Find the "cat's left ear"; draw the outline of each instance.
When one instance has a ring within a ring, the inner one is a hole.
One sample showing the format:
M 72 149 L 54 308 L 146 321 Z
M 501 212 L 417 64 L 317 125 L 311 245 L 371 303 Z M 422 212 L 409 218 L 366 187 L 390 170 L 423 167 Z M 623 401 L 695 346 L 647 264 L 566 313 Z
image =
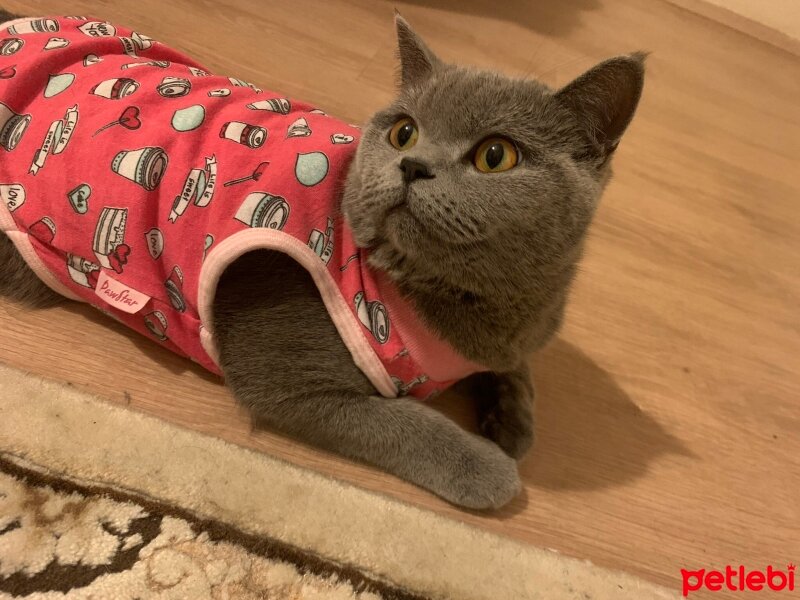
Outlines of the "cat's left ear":
M 395 22 L 397 34 L 401 76 L 401 83 L 403 87 L 416 83 L 428 77 L 431 73 L 441 62 L 414 31 L 408 23 L 399 13 L 395 11 Z
M 613 58 L 600 63 L 576 79 L 556 93 L 556 98 L 573 111 L 594 142 L 601 157 L 606 157 L 614 151 L 633 116 L 641 95 L 644 79 L 644 67 L 645 53 L 635 53 L 630 55 Z

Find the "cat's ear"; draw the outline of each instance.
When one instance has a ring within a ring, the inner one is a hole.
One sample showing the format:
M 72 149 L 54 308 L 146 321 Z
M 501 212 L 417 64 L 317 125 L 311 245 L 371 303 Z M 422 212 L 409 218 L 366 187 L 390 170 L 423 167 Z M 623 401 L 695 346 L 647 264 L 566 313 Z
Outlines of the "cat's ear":
M 573 111 L 587 131 L 601 156 L 606 157 L 614 151 L 633 116 L 641 95 L 644 79 L 644 61 L 647 55 L 641 52 L 606 60 L 583 74 L 556 93 L 556 98 Z
M 400 77 L 402 86 L 407 86 L 427 78 L 437 65 L 441 64 L 441 62 L 414 31 L 408 23 L 399 13 L 395 11 L 395 22 L 398 40 L 398 45 L 400 64 Z

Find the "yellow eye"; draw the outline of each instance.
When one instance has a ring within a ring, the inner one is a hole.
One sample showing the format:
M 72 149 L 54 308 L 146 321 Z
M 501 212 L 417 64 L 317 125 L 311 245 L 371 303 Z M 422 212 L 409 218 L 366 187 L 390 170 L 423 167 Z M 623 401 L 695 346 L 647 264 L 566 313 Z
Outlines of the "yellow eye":
M 496 173 L 506 171 L 517 165 L 518 161 L 518 156 L 517 151 L 513 143 L 504 138 L 494 137 L 484 141 L 478 146 L 473 159 L 474 164 L 479 171 L 486 173 Z
M 390 131 L 389 140 L 393 147 L 399 150 L 404 151 L 413 147 L 416 143 L 419 135 L 417 127 L 413 119 L 409 117 L 404 117 L 397 121 Z

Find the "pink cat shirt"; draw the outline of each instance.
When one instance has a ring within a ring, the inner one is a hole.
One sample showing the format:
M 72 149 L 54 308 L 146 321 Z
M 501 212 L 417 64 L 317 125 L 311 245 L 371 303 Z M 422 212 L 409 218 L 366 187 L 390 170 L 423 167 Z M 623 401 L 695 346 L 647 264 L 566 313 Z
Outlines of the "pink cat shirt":
M 92 304 L 177 353 L 189 357 L 215 373 L 220 373 L 214 340 L 212 310 L 217 282 L 227 266 L 242 254 L 262 247 L 287 253 L 312 275 L 332 320 L 358 366 L 384 397 L 410 394 L 421 399 L 482 368 L 463 358 L 424 326 L 411 306 L 385 277 L 368 266 L 339 210 L 347 168 L 355 153 L 359 130 L 308 105 L 262 90 L 236 78 L 216 76 L 184 55 L 133 31 L 96 20 L 80 18 L 19 19 L 0 26 L 0 226 L 42 281 L 64 296 Z

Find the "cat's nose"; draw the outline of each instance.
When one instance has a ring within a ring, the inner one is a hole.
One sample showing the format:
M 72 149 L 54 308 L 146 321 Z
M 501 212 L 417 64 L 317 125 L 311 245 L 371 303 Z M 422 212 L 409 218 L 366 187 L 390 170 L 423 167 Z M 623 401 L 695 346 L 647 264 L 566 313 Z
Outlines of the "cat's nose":
M 403 180 L 407 184 L 417 179 L 423 178 L 426 179 L 434 178 L 435 176 L 431 171 L 428 165 L 420 161 L 406 157 L 401 160 L 400 168 L 403 172 Z

